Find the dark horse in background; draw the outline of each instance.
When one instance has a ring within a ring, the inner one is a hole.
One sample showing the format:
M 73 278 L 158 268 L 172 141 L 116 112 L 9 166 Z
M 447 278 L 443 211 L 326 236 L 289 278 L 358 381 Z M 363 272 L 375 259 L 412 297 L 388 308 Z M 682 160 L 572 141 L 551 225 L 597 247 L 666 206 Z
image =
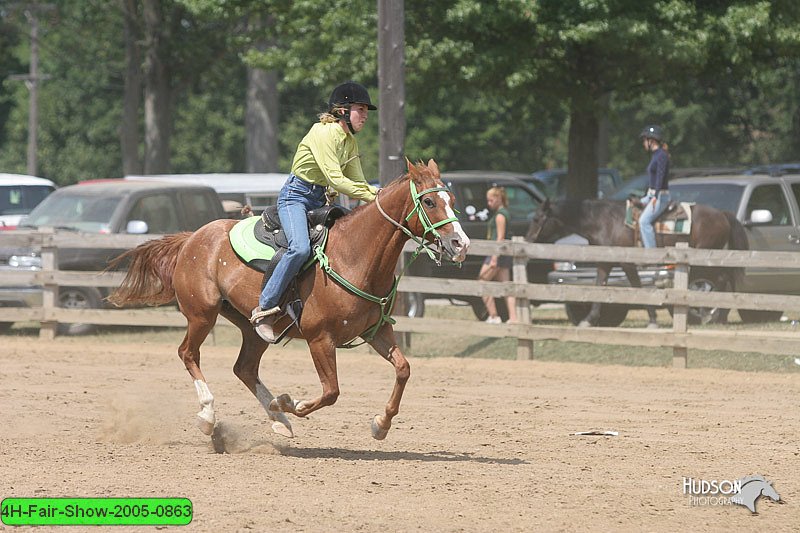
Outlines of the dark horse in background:
M 526 238 L 528 242 L 552 243 L 567 235 L 576 234 L 586 238 L 590 245 L 611 246 L 637 246 L 637 231 L 625 224 L 626 212 L 626 201 L 588 199 L 582 200 L 545 201 L 532 219 Z M 678 242 L 688 242 L 689 246 L 695 248 L 721 249 L 726 246 L 733 250 L 747 250 L 749 246 L 744 228 L 733 213 L 696 203 L 692 208 L 692 224 L 690 235 L 658 234 L 657 241 L 660 246 L 673 246 Z M 734 288 L 742 279 L 743 269 L 735 267 L 733 275 L 718 270 L 713 275 L 717 278 L 715 286 Z M 596 286 L 606 286 L 609 274 L 615 263 L 599 263 L 597 267 Z M 620 264 L 632 287 L 641 287 L 641 282 L 635 264 Z M 602 304 L 596 301 L 580 326 L 598 325 Z M 657 327 L 655 308 L 648 307 L 649 327 Z M 727 311 L 720 315 L 722 322 L 727 319 Z
M 118 257 L 114 264 L 129 260 L 130 266 L 125 280 L 109 299 L 113 304 L 164 304 L 176 300 L 188 323 L 185 337 L 177 352 L 194 382 L 201 410 L 198 414 L 199 428 L 213 439 L 216 450 L 214 398 L 200 368 L 200 348 L 220 314 L 241 329 L 242 343 L 233 371 L 265 409 L 275 432 L 292 438 L 293 432 L 287 414 L 303 417 L 336 402 L 340 392 L 337 372 L 336 349 L 361 335 L 395 370 L 395 383 L 384 413 L 376 416 L 372 423 L 372 436 L 377 439 L 384 439 L 398 410 L 405 386 L 410 374 L 410 366 L 397 344 L 391 322 L 381 320 L 393 301 L 396 264 L 405 243 L 413 235 L 416 241 L 434 241 L 445 255 L 457 263 L 464 260 L 470 241 L 455 218 L 453 196 L 441 181 L 437 164 L 431 159 L 427 165 L 408 163 L 408 173 L 380 190 L 375 200 L 338 219 L 328 235 L 326 251 L 329 266 L 343 279 L 365 293 L 378 297 L 380 304 L 366 299 L 347 288 L 321 268 L 308 268 L 299 275 L 295 292 L 304 305 L 299 323 L 288 330 L 288 337 L 306 339 L 322 387 L 321 396 L 296 402 L 287 393 L 274 397 L 259 377 L 259 364 L 268 344 L 257 335 L 249 321 L 250 311 L 258 303 L 263 275 L 240 260 L 230 245 L 228 233 L 237 221 L 225 219 L 211 222 L 192 233 L 181 233 L 146 242 Z M 278 332 L 289 325 L 291 319 L 285 316 L 278 320 Z M 378 325 L 375 335 L 364 335 L 373 325 Z

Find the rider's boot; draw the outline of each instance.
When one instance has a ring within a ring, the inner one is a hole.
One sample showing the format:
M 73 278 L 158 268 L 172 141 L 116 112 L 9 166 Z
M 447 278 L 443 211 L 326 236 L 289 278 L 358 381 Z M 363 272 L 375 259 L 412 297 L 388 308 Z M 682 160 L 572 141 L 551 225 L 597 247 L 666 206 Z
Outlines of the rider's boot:
M 261 309 L 261 307 L 257 307 L 252 310 L 250 321 L 253 325 L 257 334 L 265 341 L 269 343 L 276 343 L 276 336 L 273 329 L 273 326 L 281 310 L 280 307 L 276 307 L 266 310 Z

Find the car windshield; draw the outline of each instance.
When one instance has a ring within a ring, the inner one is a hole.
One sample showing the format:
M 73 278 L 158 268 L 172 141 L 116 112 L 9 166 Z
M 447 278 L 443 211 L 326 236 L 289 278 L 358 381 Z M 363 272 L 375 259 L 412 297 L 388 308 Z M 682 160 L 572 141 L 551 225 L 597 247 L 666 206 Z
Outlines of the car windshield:
M 53 194 L 35 208 L 25 220 L 23 225 L 35 227 L 47 226 L 67 228 L 88 232 L 103 233 L 110 231 L 111 219 L 121 200 L 121 196 L 107 196 L 72 194 L 68 195 Z
M 745 186 L 738 184 L 710 183 L 687 183 L 683 184 L 670 184 L 671 199 L 675 201 L 700 203 L 701 204 L 709 205 L 718 209 L 730 211 L 736 213 L 738 209 Z

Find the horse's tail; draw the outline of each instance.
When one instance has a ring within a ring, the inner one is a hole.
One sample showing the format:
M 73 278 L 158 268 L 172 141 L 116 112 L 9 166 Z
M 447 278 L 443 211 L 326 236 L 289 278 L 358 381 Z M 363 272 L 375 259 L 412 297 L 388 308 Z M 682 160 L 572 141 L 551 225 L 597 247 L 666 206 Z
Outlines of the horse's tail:
M 728 211 L 723 211 L 728 220 L 730 227 L 730 231 L 728 243 L 728 249 L 735 250 L 749 250 L 749 241 L 744 227 L 732 212 Z M 744 275 L 745 269 L 741 267 L 732 268 L 733 272 L 734 291 L 737 287 L 741 287 L 744 280 Z
M 172 282 L 178 255 L 192 233 L 188 232 L 182 232 L 146 242 L 124 253 L 112 260 L 106 270 L 113 270 L 130 260 L 127 274 L 120 286 L 106 299 L 117 307 L 127 304 L 161 305 L 169 303 L 175 299 L 175 292 Z

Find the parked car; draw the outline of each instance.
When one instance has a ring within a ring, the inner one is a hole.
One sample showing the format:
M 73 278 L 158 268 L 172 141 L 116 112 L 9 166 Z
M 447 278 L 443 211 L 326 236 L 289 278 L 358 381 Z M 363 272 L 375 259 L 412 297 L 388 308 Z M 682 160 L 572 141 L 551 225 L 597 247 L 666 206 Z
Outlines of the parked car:
M 454 194 L 460 225 L 471 239 L 486 239 L 489 213 L 486 207 L 486 191 L 493 186 L 501 186 L 505 188 L 509 200 L 510 228 L 511 235 L 524 236 L 535 212 L 545 197 L 544 193 L 525 181 L 527 176 L 509 172 L 476 170 L 446 172 L 442 173 L 442 180 Z M 476 280 L 484 257 L 469 255 L 461 266 L 445 263 L 438 267 L 424 255 L 414 262 L 407 271 L 409 275 L 431 277 Z M 425 299 L 435 299 L 446 298 L 471 305 L 477 317 L 483 319 L 486 315 L 486 310 L 480 297 L 467 297 L 456 295 L 414 293 L 409 295 L 409 316 L 424 316 Z M 543 283 L 547 282 L 547 272 L 553 268 L 551 262 L 543 261 L 529 261 L 527 274 L 530 282 Z M 507 319 L 507 312 L 503 298 L 497 300 L 499 311 L 503 319 Z
M 546 194 L 550 199 L 563 199 L 566 195 L 566 178 L 568 171 L 566 168 L 558 168 L 554 169 L 540 170 L 533 173 L 525 180 L 531 182 Z M 598 168 L 598 198 L 606 198 L 624 184 L 619 172 L 615 169 L 603 168 Z
M 0 173 L 0 230 L 8 230 L 16 228 L 22 218 L 38 205 L 48 195 L 56 189 L 55 183 L 47 179 L 24 175 Z
M 234 202 L 242 206 L 250 206 L 254 214 L 260 215 L 266 207 L 277 204 L 277 198 L 281 188 L 288 178 L 288 174 L 276 173 L 203 173 L 201 174 L 190 174 L 138 175 L 125 176 L 125 180 L 179 183 L 209 186 L 215 190 L 223 202 Z
M 113 234 L 165 234 L 195 230 L 213 220 L 224 217 L 222 205 L 215 191 L 209 187 L 198 185 L 156 182 L 113 180 L 102 180 L 97 182 L 69 186 L 58 189 L 38 205 L 21 223 L 20 229 L 33 229 L 41 227 L 54 227 L 62 231 Z M 59 270 L 98 271 L 105 269 L 109 260 L 125 250 L 114 248 L 58 249 Z M 60 307 L 83 308 L 102 308 L 109 289 L 100 287 L 60 287 L 58 299 Z M 0 247 L 0 270 L 41 270 L 41 257 L 36 249 Z M 0 287 L 0 307 L 39 307 L 43 301 L 41 287 Z M 91 330 L 91 325 L 73 324 L 63 329 L 62 333 L 84 333 Z M 7 328 L 10 324 L 0 324 Z
M 800 252 L 800 174 L 780 175 L 731 174 L 675 179 L 670 182 L 672 200 L 700 203 L 733 212 L 745 227 L 751 250 Z M 710 291 L 733 288 L 736 292 L 800 295 L 800 270 L 775 268 L 746 268 L 743 285 L 734 287 L 718 287 L 720 276 L 712 275 L 703 267 L 692 267 L 690 274 L 690 289 Z M 594 284 L 595 268 L 560 262 L 548 277 L 549 283 L 576 284 Z M 650 276 L 641 271 L 643 285 L 671 286 L 673 273 L 670 268 L 656 269 Z M 738 309 L 741 319 L 746 322 L 777 320 L 781 315 L 781 311 L 763 311 Z M 712 321 L 720 311 L 715 309 L 692 309 L 689 318 L 694 322 Z M 606 325 L 617 325 L 625 319 L 626 306 L 615 306 L 614 316 L 606 316 L 602 322 Z M 608 286 L 628 286 L 627 279 L 621 269 L 615 268 L 609 277 Z M 585 315 L 583 304 L 566 304 L 573 307 L 570 318 L 577 324 Z

